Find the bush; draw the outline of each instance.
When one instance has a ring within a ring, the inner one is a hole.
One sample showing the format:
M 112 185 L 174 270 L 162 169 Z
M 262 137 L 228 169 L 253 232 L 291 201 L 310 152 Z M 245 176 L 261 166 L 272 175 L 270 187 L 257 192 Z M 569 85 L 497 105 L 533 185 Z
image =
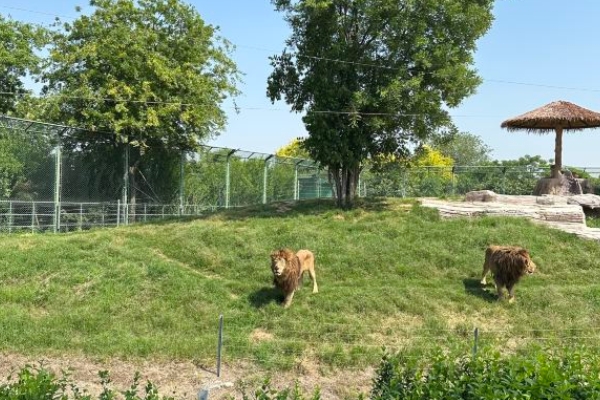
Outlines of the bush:
M 20 370 L 15 379 L 11 376 L 8 377 L 8 382 L 0 386 L 0 400 L 90 400 L 93 398 L 84 390 L 80 390 L 70 379 L 65 372 L 61 378 L 41 366 L 37 367 L 28 365 Z M 99 375 L 102 387 L 102 391 L 97 400 L 109 400 L 120 398 L 127 400 L 172 400 L 172 398 L 159 396 L 156 386 L 148 380 L 142 395 L 139 390 L 140 374 L 136 373 L 131 387 L 127 391 L 120 393 L 115 391 L 110 387 L 111 381 L 108 371 L 100 371 Z
M 298 382 L 296 382 L 293 388 L 287 388 L 282 390 L 278 390 L 272 387 L 270 379 L 265 379 L 262 385 L 252 394 L 248 394 L 244 388 L 242 388 L 242 399 L 245 400 L 321 400 L 320 390 L 316 389 L 312 395 L 308 396 L 303 393 L 298 384 Z M 229 398 L 232 400 L 235 398 L 231 397 Z
M 468 399 L 477 400 L 486 399 L 600 399 L 600 382 L 598 378 L 600 371 L 600 357 L 595 354 L 565 351 L 563 355 L 539 353 L 525 358 L 518 356 L 502 356 L 498 354 L 484 355 L 475 358 L 463 357 L 455 359 L 439 354 L 426 362 L 408 359 L 402 355 L 385 355 L 378 369 L 370 399 Z

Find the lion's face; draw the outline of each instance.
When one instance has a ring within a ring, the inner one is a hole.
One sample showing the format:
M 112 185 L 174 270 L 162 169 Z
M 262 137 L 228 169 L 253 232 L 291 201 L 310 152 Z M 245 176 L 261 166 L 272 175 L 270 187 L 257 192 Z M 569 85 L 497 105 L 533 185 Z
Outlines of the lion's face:
M 529 256 L 530 255 L 527 255 L 526 260 L 526 270 L 527 274 L 532 274 L 534 273 L 536 269 L 536 265 L 531 259 Z
M 284 272 L 287 264 L 286 255 L 281 249 L 280 251 L 276 251 L 271 254 L 271 270 L 275 276 L 281 276 Z
M 277 276 L 281 276 L 283 273 L 285 269 L 286 264 L 286 260 L 282 258 L 276 257 L 278 258 L 272 258 L 271 264 L 271 268 L 274 275 Z

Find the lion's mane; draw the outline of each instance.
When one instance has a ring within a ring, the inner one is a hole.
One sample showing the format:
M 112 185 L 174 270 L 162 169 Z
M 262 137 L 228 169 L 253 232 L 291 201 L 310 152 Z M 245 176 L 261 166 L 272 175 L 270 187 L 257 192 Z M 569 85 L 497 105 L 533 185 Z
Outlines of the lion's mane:
M 285 260 L 285 268 L 282 274 L 278 276 L 274 274 L 274 285 L 278 288 L 283 291 L 286 295 L 295 291 L 298 287 L 301 275 L 301 266 L 299 258 L 289 249 L 285 248 L 273 252 L 271 255 L 272 263 L 272 268 L 277 259 L 281 259 Z
M 531 259 L 527 250 L 520 247 L 506 246 L 490 246 L 486 249 L 485 256 L 485 264 L 493 274 L 495 281 L 501 285 L 509 286 L 513 286 L 529 271 L 535 270 L 535 265 Z

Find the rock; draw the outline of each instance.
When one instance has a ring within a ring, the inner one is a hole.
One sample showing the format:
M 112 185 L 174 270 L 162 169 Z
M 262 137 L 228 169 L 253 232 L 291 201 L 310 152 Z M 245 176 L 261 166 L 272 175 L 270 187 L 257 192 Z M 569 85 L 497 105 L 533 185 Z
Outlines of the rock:
M 569 197 L 567 201 L 568 204 L 575 204 L 579 205 L 584 208 L 593 209 L 600 208 L 600 196 L 593 194 L 582 194 L 578 195 L 574 195 Z
M 466 193 L 465 197 L 465 201 L 470 202 L 493 202 L 497 201 L 498 197 L 496 193 L 492 191 L 488 190 L 482 190 L 478 191 L 473 191 Z
M 543 196 L 536 197 L 536 204 L 545 205 L 554 205 L 555 203 L 554 197 L 546 195 L 541 195 Z
M 544 194 L 557 195 L 567 195 L 572 194 L 577 195 L 583 193 L 580 183 L 577 179 L 573 177 L 570 171 L 566 171 L 558 177 L 552 178 L 543 178 L 539 179 L 533 191 L 533 195 L 540 196 Z

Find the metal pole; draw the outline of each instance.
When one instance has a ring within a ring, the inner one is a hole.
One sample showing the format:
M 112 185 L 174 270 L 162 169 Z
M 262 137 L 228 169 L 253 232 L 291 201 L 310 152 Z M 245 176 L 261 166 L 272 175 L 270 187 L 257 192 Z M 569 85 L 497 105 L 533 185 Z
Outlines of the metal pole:
M 263 189 L 262 204 L 266 204 L 267 202 L 268 181 L 268 165 L 269 161 L 273 156 L 274 155 L 269 155 L 265 160 L 263 175 Z
M 298 173 L 298 169 L 299 165 L 302 161 L 295 163 L 294 185 L 294 200 L 299 200 L 299 186 Z
M 221 373 L 221 361 L 222 347 L 223 325 L 223 317 L 222 313 L 219 317 L 219 325 L 218 338 L 217 359 L 217 377 L 220 377 Z
M 61 191 L 62 169 L 62 159 L 61 146 L 57 145 L 55 148 L 55 176 L 54 199 L 54 214 L 53 229 L 54 233 L 60 231 L 60 213 L 61 207 L 60 203 L 61 199 Z
M 225 180 L 226 178 L 225 199 L 225 208 L 229 208 L 230 206 L 230 157 L 238 150 L 233 150 L 228 153 L 226 161 L 226 175 Z
M 124 165 L 123 188 L 122 193 L 123 213 L 123 224 L 127 224 L 128 220 L 127 211 L 128 211 L 127 207 L 129 194 L 129 144 L 126 144 L 124 156 Z M 119 207 L 119 212 L 121 212 L 121 207 Z
M 82 230 L 83 220 L 83 203 L 80 203 L 79 223 L 79 228 L 80 232 Z
M 14 223 L 13 206 L 13 202 L 11 201 L 9 201 L 9 205 L 8 226 L 8 232 L 11 233 L 12 233 L 12 228 Z
M 361 172 L 360 170 L 358 176 L 357 189 L 357 193 L 358 197 L 361 197 Z
M 35 212 L 36 208 L 35 206 L 35 202 L 32 202 L 31 222 L 31 229 L 32 233 L 35 233 Z
M 319 169 L 317 169 L 317 198 L 321 199 L 321 170 Z
M 474 333 L 474 339 L 473 352 L 473 356 L 474 358 L 477 354 L 478 346 L 478 340 L 479 332 L 478 328 L 475 328 Z
M 117 209 L 116 218 L 116 222 L 117 228 L 120 224 L 120 220 L 121 206 L 121 201 L 119 200 L 117 200 Z
M 180 174 L 179 195 L 179 211 L 180 217 L 183 213 L 184 203 L 184 174 L 185 156 L 185 152 L 183 151 L 181 152 L 180 169 Z

